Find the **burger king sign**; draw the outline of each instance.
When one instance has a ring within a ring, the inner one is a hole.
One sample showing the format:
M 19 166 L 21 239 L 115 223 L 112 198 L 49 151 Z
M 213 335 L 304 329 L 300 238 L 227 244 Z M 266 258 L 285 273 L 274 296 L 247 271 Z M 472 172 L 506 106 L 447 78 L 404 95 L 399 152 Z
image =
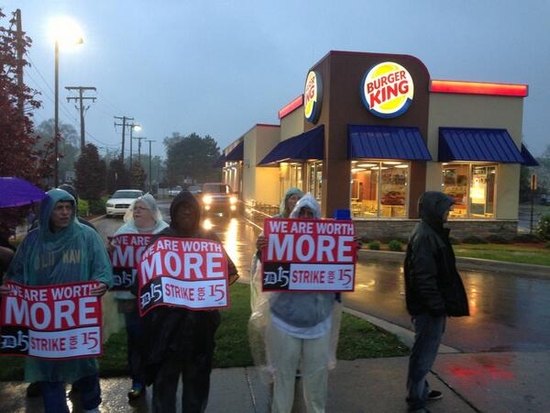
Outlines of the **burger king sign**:
M 321 76 L 317 71 L 310 71 L 307 76 L 304 91 L 304 116 L 307 121 L 314 124 L 318 119 L 320 114 L 322 101 L 323 91 Z
M 384 118 L 392 118 L 400 116 L 408 109 L 412 102 L 414 94 L 414 84 L 411 75 L 404 67 L 397 63 L 393 62 L 383 62 L 374 66 L 365 73 L 361 86 L 361 94 L 363 102 L 367 109 L 376 116 Z

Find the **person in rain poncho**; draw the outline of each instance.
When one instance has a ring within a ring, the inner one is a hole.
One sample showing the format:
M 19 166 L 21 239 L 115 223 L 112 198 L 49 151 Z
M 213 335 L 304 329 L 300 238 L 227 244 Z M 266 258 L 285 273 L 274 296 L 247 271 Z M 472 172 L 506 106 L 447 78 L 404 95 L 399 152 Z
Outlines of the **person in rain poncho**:
M 144 380 L 141 376 L 140 368 L 142 335 L 142 328 L 137 303 L 137 297 L 130 291 L 115 291 L 115 299 L 117 300 L 119 311 L 124 314 L 125 324 L 127 335 L 127 341 L 128 361 L 130 373 L 132 380 L 132 386 L 127 395 L 130 401 L 136 399 L 143 395 L 145 388 Z M 162 218 L 162 215 L 154 198 L 151 194 L 146 194 L 134 200 L 124 217 L 125 223 L 115 232 L 115 236 L 123 234 L 156 234 L 169 226 Z
M 296 373 L 299 368 L 303 386 L 303 397 L 306 407 L 306 412 L 324 413 L 327 397 L 328 369 L 334 365 L 335 349 L 334 330 L 339 330 L 339 316 L 336 309 L 341 310 L 334 292 L 270 292 L 260 294 L 253 306 L 249 329 L 253 330 L 250 338 L 265 338 L 265 360 L 258 360 L 257 354 L 262 352 L 258 342 L 251 342 L 252 351 L 256 353 L 255 362 L 260 364 L 264 362 L 273 382 L 272 413 L 290 413 L 293 405 Z M 321 219 L 320 205 L 309 193 L 298 200 L 289 217 L 295 219 Z M 258 265 L 253 279 L 262 280 L 261 265 Z
M 75 199 L 68 192 L 58 189 L 53 189 L 47 192 L 47 197 L 41 201 L 39 216 L 39 226 L 27 235 L 17 250 L 6 275 L 6 279 L 30 286 L 56 285 L 86 281 L 97 281 L 91 292 L 94 296 L 102 296 L 113 283 L 112 269 L 106 249 L 99 234 L 91 228 L 79 223 L 76 218 Z M 25 382 L 40 382 L 45 413 L 68 413 L 65 390 L 65 383 L 74 383 L 79 387 L 81 404 L 84 412 L 99 412 L 98 407 L 101 402 L 101 394 L 98 373 L 98 364 L 95 357 L 75 359 L 56 360 L 25 358 Z M 7 286 L 1 286 L 0 292 L 7 293 Z M 72 259 L 64 259 L 68 255 Z

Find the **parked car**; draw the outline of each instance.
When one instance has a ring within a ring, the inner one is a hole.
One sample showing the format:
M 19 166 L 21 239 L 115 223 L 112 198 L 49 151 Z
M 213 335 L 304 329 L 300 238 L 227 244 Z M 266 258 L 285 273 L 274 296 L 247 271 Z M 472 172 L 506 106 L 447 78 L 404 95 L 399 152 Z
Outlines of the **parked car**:
M 204 213 L 220 213 L 226 216 L 231 216 L 237 209 L 238 199 L 229 184 L 224 183 L 205 183 L 202 187 L 202 191 L 199 197 L 201 201 Z
M 182 190 L 182 188 L 181 186 L 178 186 L 171 188 L 168 190 L 168 194 L 170 197 L 174 197 L 179 194 Z
M 144 195 L 143 191 L 139 190 L 131 189 L 122 189 L 116 191 L 106 203 L 106 213 L 107 217 L 119 216 L 123 216 L 128 210 L 133 201 L 137 198 Z
M 187 187 L 187 190 L 193 194 L 193 195 L 198 196 L 202 191 L 202 190 L 201 186 L 197 185 L 191 185 Z

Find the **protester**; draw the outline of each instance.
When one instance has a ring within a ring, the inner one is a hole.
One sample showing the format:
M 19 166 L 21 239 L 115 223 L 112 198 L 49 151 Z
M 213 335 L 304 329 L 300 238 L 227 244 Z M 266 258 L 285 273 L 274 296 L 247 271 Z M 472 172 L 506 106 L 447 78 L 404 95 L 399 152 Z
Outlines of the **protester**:
M 86 281 L 98 281 L 92 291 L 93 296 L 102 296 L 112 284 L 113 280 L 111 265 L 104 245 L 98 233 L 90 228 L 79 223 L 76 219 L 76 201 L 68 192 L 58 189 L 53 189 L 47 192 L 48 197 L 43 200 L 40 207 L 38 229 L 29 233 L 18 248 L 7 272 L 6 279 L 30 286 L 56 285 Z M 84 412 L 99 412 L 98 406 L 101 402 L 101 393 L 98 374 L 98 364 L 95 357 L 60 360 L 27 358 L 25 362 L 25 380 L 29 382 L 40 382 L 45 413 L 69 413 L 65 392 L 65 383 L 75 383 L 79 387 L 81 404 Z M 7 294 L 8 288 L 3 285 L 0 289 L 0 293 Z M 72 252 L 70 260 L 64 260 L 68 252 Z M 44 263 L 36 267 L 35 263 Z
M 68 184 L 61 184 L 58 188 L 67 192 L 75 199 L 75 212 L 78 222 L 91 228 L 96 230 L 95 226 L 90 222 L 85 219 L 78 216 L 78 206 L 79 196 L 76 190 L 72 185 Z M 33 397 L 37 397 L 41 396 L 41 388 L 40 383 L 36 382 L 31 382 L 28 386 L 26 390 L 26 396 L 30 398 Z M 30 232 L 38 227 L 39 222 L 34 213 L 32 209 L 28 217 L 30 225 L 28 231 Z M 77 386 L 73 385 L 70 390 L 71 395 L 75 395 L 78 390 Z
M 272 292 L 263 294 L 257 301 L 251 318 L 263 319 L 259 313 L 267 311 L 269 316 L 263 318 L 267 324 L 265 334 L 268 369 L 270 370 L 273 382 L 273 392 L 271 413 L 290 413 L 293 405 L 297 369 L 299 369 L 303 385 L 303 399 L 307 413 L 325 413 L 329 365 L 332 358 L 331 353 L 336 350 L 330 347 L 334 320 L 333 311 L 336 301 L 336 294 L 332 292 Z M 297 219 L 319 219 L 321 215 L 319 204 L 309 193 L 298 200 L 289 217 Z M 261 274 L 256 274 L 254 278 L 261 278 Z M 261 266 L 258 266 L 257 273 L 261 271 Z
M 426 378 L 434 363 L 445 327 L 447 317 L 469 316 L 467 296 L 461 278 L 456 268 L 455 255 L 449 239 L 450 230 L 444 227 L 454 203 L 452 198 L 440 192 L 428 191 L 421 196 L 418 208 L 421 221 L 417 224 L 412 233 L 407 249 L 404 266 L 406 305 L 415 328 L 415 339 L 409 361 L 407 384 L 408 395 L 407 400 L 409 412 L 422 413 L 429 413 L 425 406 L 427 401 L 442 399 L 442 392 L 431 389 Z
M 127 336 L 127 357 L 132 383 L 131 389 L 128 393 L 128 399 L 133 400 L 138 398 L 145 392 L 145 385 L 140 370 L 141 349 L 142 337 L 142 328 L 138 308 L 136 296 L 129 290 L 115 292 L 115 298 L 117 301 L 119 312 L 124 314 Z M 145 195 L 136 199 L 131 205 L 124 217 L 125 223 L 115 232 L 115 236 L 122 234 L 155 234 L 165 229 L 169 225 L 162 219 L 162 215 L 153 196 L 149 194 Z
M 215 344 L 214 335 L 220 323 L 220 315 L 218 310 L 194 310 L 178 307 L 158 306 L 153 308 L 142 317 L 144 332 L 144 356 L 145 378 L 148 384 L 153 383 L 152 407 L 154 413 L 176 413 L 176 393 L 180 375 L 183 383 L 182 396 L 182 411 L 186 413 L 197 413 L 204 412 L 207 405 L 210 386 L 210 378 Z M 157 235 L 156 239 L 163 237 L 170 237 L 204 239 L 220 241 L 215 233 L 201 228 L 201 208 L 195 197 L 188 190 L 183 190 L 173 200 L 170 207 L 171 226 Z M 228 264 L 229 285 L 233 283 L 238 277 L 237 269 L 226 253 Z

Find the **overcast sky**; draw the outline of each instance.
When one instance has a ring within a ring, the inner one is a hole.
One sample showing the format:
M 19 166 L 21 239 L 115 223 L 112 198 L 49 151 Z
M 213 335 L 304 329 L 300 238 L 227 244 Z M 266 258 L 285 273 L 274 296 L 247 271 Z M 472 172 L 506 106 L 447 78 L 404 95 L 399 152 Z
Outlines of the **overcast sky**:
M 166 156 L 162 140 L 173 133 L 211 135 L 222 149 L 258 123 L 278 124 L 277 111 L 302 93 L 307 71 L 331 50 L 405 54 L 413 55 L 424 62 L 432 78 L 439 79 L 529 84 L 529 96 L 525 99 L 523 139 L 534 156 L 540 156 L 550 142 L 546 131 L 550 96 L 550 0 L 465 0 L 459 1 L 437 0 L 276 0 L 163 0 L 156 2 L 144 0 L 4 0 L 1 6 L 8 17 L 18 7 L 22 12 L 23 28 L 33 41 L 28 57 L 33 66 L 25 72 L 25 82 L 42 93 L 43 108 L 35 113 L 36 124 L 54 117 L 54 45 L 48 33 L 49 22 L 54 16 L 67 15 L 80 24 L 85 42 L 75 50 L 60 52 L 60 121 L 74 125 L 79 132 L 79 115 L 74 101 L 68 104 L 66 86 L 97 87 L 97 93 L 85 93 L 98 98 L 86 112 L 86 140 L 105 150 L 121 150 L 121 128 L 114 126 L 116 116 L 131 117 L 144 128 L 133 136 L 155 140 L 152 147 L 153 155 Z M 142 153 L 148 153 L 148 144 L 142 142 Z M 133 142 L 133 151 L 137 154 L 137 141 Z M 130 144 L 126 142 L 125 151 L 128 156 Z

